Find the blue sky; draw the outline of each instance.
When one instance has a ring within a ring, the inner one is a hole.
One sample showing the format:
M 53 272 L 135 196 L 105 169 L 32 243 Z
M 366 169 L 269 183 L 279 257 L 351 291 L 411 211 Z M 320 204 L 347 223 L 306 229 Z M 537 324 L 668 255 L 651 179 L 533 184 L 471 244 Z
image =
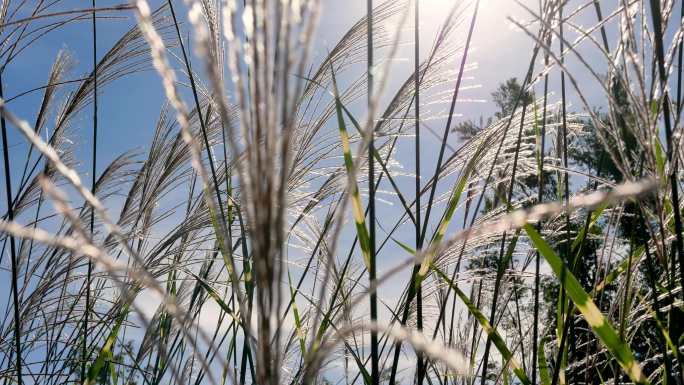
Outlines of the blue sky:
M 523 33 L 513 28 L 506 18 L 510 16 L 527 19 L 528 15 L 511 0 L 483 0 L 481 4 L 468 62 L 473 67 L 464 80 L 460 98 L 480 101 L 458 103 L 456 107 L 457 121 L 467 118 L 489 117 L 495 109 L 489 101 L 489 95 L 499 82 L 514 76 L 523 79 L 533 42 Z M 159 112 L 165 101 L 158 75 L 151 71 L 129 75 L 102 88 L 99 95 L 98 172 L 119 154 L 132 149 L 145 150 L 149 144 Z M 90 19 L 65 26 L 39 39 L 6 68 L 3 77 L 5 98 L 10 98 L 27 90 L 44 85 L 49 69 L 60 50 L 67 50 L 76 62 L 67 78 L 79 78 L 92 69 Z M 365 0 L 325 0 L 314 47 L 314 61 L 328 52 L 352 24 L 365 14 Z M 125 33 L 136 24 L 132 12 L 103 13 L 98 22 L 98 59 Z M 73 123 L 71 139 L 75 145 L 77 158 L 80 162 L 78 168 L 84 181 L 90 180 L 89 170 L 92 142 L 91 107 L 87 106 Z M 455 2 L 448 0 L 422 0 L 421 45 L 426 54 L 447 11 Z M 406 44 L 401 47 L 393 69 L 397 75 L 392 77 L 388 86 L 387 96 L 408 76 L 413 64 L 411 44 Z M 42 93 L 35 92 L 9 102 L 8 107 L 17 115 L 33 123 Z M 431 174 L 439 142 L 431 135 L 424 135 L 424 175 Z M 22 162 L 26 144 L 14 129 L 10 129 L 11 156 L 14 163 Z M 408 172 L 413 170 L 412 145 L 407 140 L 398 158 Z M 57 10 L 79 9 L 89 6 L 90 1 L 65 0 Z M 471 10 L 467 9 L 458 33 L 463 42 Z M 437 134 L 443 131 L 444 120 L 426 122 Z M 96 5 L 103 7 L 121 4 L 114 0 L 99 0 Z M 178 16 L 185 21 L 187 9 L 177 1 Z M 399 183 L 410 191 L 411 178 L 405 178 Z M 12 168 L 12 179 L 16 181 L 20 169 Z M 391 214 L 395 207 L 387 206 L 382 209 Z M 153 8 L 164 2 L 151 0 Z M 453 135 L 450 144 L 457 148 L 456 139 Z M 452 68 L 457 68 L 460 58 L 456 58 Z M 525 0 L 534 7 L 537 1 Z
M 462 102 L 456 105 L 456 113 L 466 118 L 477 119 L 491 115 L 495 108 L 489 101 L 491 93 L 501 81 L 514 76 L 520 79 L 524 77 L 533 43 L 529 37 L 512 27 L 506 17 L 511 16 L 526 21 L 530 16 L 512 0 L 487 0 L 482 1 L 468 62 L 477 67 L 468 73 L 463 85 L 462 98 L 476 100 L 480 102 Z M 133 148 L 144 148 L 149 141 L 164 98 L 158 76 L 152 71 L 130 75 L 103 88 L 100 93 L 99 128 L 100 142 L 107 147 L 101 153 L 97 163 L 102 167 L 120 153 Z M 91 48 L 90 19 L 67 25 L 41 38 L 5 69 L 3 76 L 5 99 L 9 98 L 27 90 L 45 84 L 48 70 L 60 50 L 68 50 L 77 62 L 69 76 L 75 79 L 91 70 Z M 324 55 L 351 25 L 365 13 L 365 2 L 361 0 L 322 1 L 323 9 L 314 50 L 314 58 Z M 134 25 L 135 21 L 131 12 L 106 13 L 98 22 L 98 57 L 105 53 L 122 34 Z M 454 2 L 450 0 L 424 0 L 421 21 L 422 46 L 426 52 L 448 7 Z M 41 92 L 36 92 L 12 101 L 8 105 L 17 115 L 31 121 L 36 114 Z M 89 149 L 91 145 L 90 108 L 86 108 L 80 116 L 73 138 L 78 148 Z M 400 51 L 395 67 L 398 74 L 407 73 L 412 65 L 412 48 L 406 44 Z M 65 0 L 59 9 L 79 9 L 90 3 L 76 0 Z M 592 8 L 587 8 L 577 20 L 590 25 L 596 20 Z M 575 72 L 580 84 L 595 84 L 588 74 L 581 70 Z M 601 93 L 587 89 L 591 104 L 601 105 Z M 102 7 L 120 4 L 119 0 L 101 0 L 96 3 Z M 15 146 L 22 141 L 11 129 L 9 142 Z M 78 154 L 84 165 L 90 163 L 89 150 Z M 388 94 L 406 77 L 401 74 L 388 88 Z M 601 1 L 605 9 L 613 9 L 616 0 Z M 588 48 L 587 59 L 601 59 Z M 569 57 L 569 68 L 580 68 L 578 63 Z M 179 4 L 179 16 L 184 19 L 186 8 Z M 537 1 L 525 0 L 524 3 L 534 7 Z M 466 29 L 464 24 L 460 29 L 464 41 Z M 574 91 L 569 90 L 569 100 L 573 102 Z M 572 31 L 568 31 L 569 41 L 574 39 Z M 151 1 L 153 7 L 163 2 Z M 439 121 L 434 128 L 441 132 Z M 583 108 L 575 102 L 575 109 Z
M 103 88 L 99 96 L 99 139 L 106 147 L 97 163 L 104 167 L 115 155 L 127 150 L 146 146 L 153 132 L 153 128 L 164 99 L 158 76 L 152 71 L 128 76 Z M 464 97 L 485 100 L 498 81 L 513 76 L 521 77 L 528 58 L 520 58 L 517 53 L 528 50 L 532 42 L 521 34 L 510 29 L 500 9 L 514 11 L 517 7 L 507 0 L 490 0 L 492 4 L 499 3 L 504 7 L 483 5 L 473 41 L 473 50 L 469 61 L 479 65 L 478 69 L 469 74 L 475 78 L 468 82 L 482 88 L 463 92 Z M 90 19 L 65 26 L 39 40 L 16 60 L 7 67 L 3 76 L 5 97 L 9 98 L 22 92 L 45 84 L 48 71 L 60 50 L 68 50 L 77 62 L 69 78 L 81 76 L 91 70 L 91 48 Z M 365 2 L 361 0 L 345 1 L 323 1 L 323 10 L 317 36 L 314 54 L 320 56 L 328 51 L 350 26 L 365 13 Z M 123 33 L 133 26 L 135 21 L 131 12 L 118 12 L 105 14 L 98 22 L 98 57 L 104 54 Z M 444 0 L 426 0 L 425 4 L 435 1 L 434 5 L 426 5 L 427 9 L 421 20 L 423 31 L 423 47 L 427 50 L 442 19 L 440 13 L 451 2 Z M 10 102 L 9 107 L 19 116 L 31 121 L 35 115 L 42 92 L 36 92 Z M 79 147 L 89 149 L 91 145 L 90 106 L 81 115 L 74 140 Z M 457 107 L 457 113 L 475 118 L 492 113 L 492 106 L 486 103 L 463 103 Z M 404 47 L 399 56 L 398 68 L 412 66 L 411 47 Z M 81 9 L 90 2 L 68 0 L 59 9 Z M 96 3 L 102 7 L 119 4 L 119 1 L 101 0 Z M 84 164 L 90 164 L 90 156 L 87 151 L 78 156 Z M 17 144 L 20 140 L 12 131 L 10 143 Z M 180 4 L 178 15 L 184 18 L 185 8 Z M 161 1 L 151 1 L 152 7 Z

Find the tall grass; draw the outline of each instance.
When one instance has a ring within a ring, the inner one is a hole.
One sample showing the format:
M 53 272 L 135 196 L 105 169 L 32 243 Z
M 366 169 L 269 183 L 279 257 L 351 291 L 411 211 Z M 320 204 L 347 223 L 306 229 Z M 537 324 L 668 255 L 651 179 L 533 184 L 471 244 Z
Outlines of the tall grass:
M 653 0 L 621 1 L 609 8 L 597 1 L 542 0 L 537 4 L 517 3 L 525 18 L 507 20 L 529 38 L 530 50 L 510 59 L 525 65 L 519 90 L 489 123 L 463 136 L 457 113 L 466 112 L 473 56 L 485 1 L 453 2 L 443 13 L 428 50 L 424 43 L 430 0 L 366 1 L 363 15 L 331 47 L 318 48 L 325 1 L 222 0 L 138 1 L 114 6 L 93 1 L 90 7 L 75 9 L 65 2 L 4 1 L 0 6 L 0 102 L 6 205 L 0 225 L 6 309 L 0 325 L 0 377 L 2 383 L 163 384 L 263 384 L 364 383 L 471 384 L 678 383 L 684 381 L 681 353 L 684 258 L 680 207 L 682 3 Z M 139 107 L 160 112 L 144 151 L 116 155 L 99 139 L 111 84 L 130 77 L 160 81 L 166 101 Z M 84 75 L 73 74 L 75 58 L 65 49 L 54 60 L 43 85 L 23 91 L 5 74 L 23 66 L 37 43 L 69 26 L 82 24 L 92 46 L 92 68 Z M 130 16 L 131 29 L 103 52 L 102 25 L 117 16 Z M 92 152 L 89 187 L 81 180 L 79 158 Z M 392 64 L 405 54 L 414 56 L 408 68 Z M 81 135 L 93 146 L 89 151 L 69 139 Z M 102 153 L 114 156 L 110 164 L 101 165 Z M 36 116 L 20 116 L 14 111 L 32 111 Z
M 11 167 L 9 157 L 7 129 L 6 121 L 3 115 L 0 119 L 0 123 L 2 131 L 3 159 L 5 179 L 5 193 L 7 200 L 7 211 L 6 218 L 10 221 L 14 221 L 14 211 L 12 202 L 12 198 Z M 20 304 L 19 299 L 17 255 L 16 251 L 15 238 L 9 235 L 10 247 L 11 285 L 13 321 L 15 325 L 21 325 Z M 13 329 L 14 345 L 15 367 L 17 383 L 21 385 L 23 383 L 21 355 L 22 357 L 21 331 L 21 327 L 15 326 Z M 0 98 L 3 98 L 3 92 L 2 77 L 0 74 Z
M 98 92 L 97 59 L 97 26 L 96 11 L 92 11 L 92 75 L 93 87 L 92 144 L 91 181 L 91 193 L 95 192 L 97 169 L 97 139 L 98 117 Z M 83 346 L 81 360 L 81 378 L 86 378 L 86 366 L 89 359 L 88 351 L 89 323 L 91 304 L 90 298 L 91 292 L 93 263 L 88 259 L 86 282 L 86 293 L 83 328 L 82 342 Z M 91 238 L 94 234 L 95 219 L 94 210 L 91 210 L 89 223 Z M 95 0 L 92 0 L 92 9 L 96 8 Z

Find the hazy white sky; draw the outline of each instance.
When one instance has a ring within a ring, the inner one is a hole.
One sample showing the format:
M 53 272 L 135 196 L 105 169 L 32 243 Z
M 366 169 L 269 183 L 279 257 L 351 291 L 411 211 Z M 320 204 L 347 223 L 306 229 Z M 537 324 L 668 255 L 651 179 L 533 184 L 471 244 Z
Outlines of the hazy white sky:
M 470 86 L 475 85 L 481 87 L 476 89 L 470 88 L 462 94 L 461 98 L 488 100 L 491 92 L 501 81 L 514 76 L 520 78 L 524 76 L 530 57 L 533 44 L 532 40 L 519 30 L 513 28 L 507 17 L 528 18 L 523 9 L 512 0 L 481 0 L 471 46 L 468 62 L 478 67 L 466 76 L 474 78 L 465 82 Z M 323 1 L 323 9 L 319 31 L 319 42 L 315 45 L 319 52 L 323 52 L 334 45 L 337 40 L 354 22 L 366 14 L 366 0 L 350 0 L 348 1 Z M 426 54 L 447 14 L 453 6 L 463 4 L 463 1 L 447 0 L 419 0 L 421 8 L 420 22 L 422 51 Z M 457 107 L 460 113 L 472 118 L 491 114 L 492 106 L 488 103 L 465 103 Z M 457 34 L 461 43 L 466 41 L 467 28 L 472 12 L 472 6 L 464 10 L 464 18 Z M 413 62 L 412 47 L 407 45 L 399 54 L 399 59 L 405 60 L 410 67 Z M 413 16 L 411 12 L 404 28 L 411 29 L 413 24 Z M 456 57 L 453 63 L 454 69 L 458 68 L 460 58 Z M 537 1 L 523 0 L 532 7 Z M 412 36 L 408 30 L 407 39 L 412 42 Z

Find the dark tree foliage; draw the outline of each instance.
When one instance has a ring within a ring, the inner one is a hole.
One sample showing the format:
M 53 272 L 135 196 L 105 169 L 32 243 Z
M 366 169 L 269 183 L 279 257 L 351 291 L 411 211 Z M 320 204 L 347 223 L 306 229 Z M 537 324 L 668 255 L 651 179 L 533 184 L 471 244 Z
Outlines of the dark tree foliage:
M 491 94 L 492 100 L 498 108 L 493 117 L 486 118 L 486 125 L 484 120 L 481 116 L 479 122 L 475 122 L 472 120 L 466 120 L 455 125 L 452 130 L 458 134 L 461 141 L 466 141 L 476 136 L 482 129 L 490 124 L 495 119 L 500 119 L 511 114 L 516 104 L 518 97 L 522 98 L 518 105 L 528 105 L 534 101 L 534 97 L 531 91 L 522 92 L 522 87 L 518 81 L 517 78 L 513 77 L 500 84 L 498 88 Z
M 491 94 L 493 101 L 499 109 L 499 111 L 495 112 L 495 118 L 500 119 L 511 114 L 512 113 L 518 99 L 520 98 L 519 106 L 527 105 L 533 102 L 534 97 L 531 91 L 523 91 L 521 86 L 518 82 L 517 78 L 513 77 L 500 84 L 496 91 Z

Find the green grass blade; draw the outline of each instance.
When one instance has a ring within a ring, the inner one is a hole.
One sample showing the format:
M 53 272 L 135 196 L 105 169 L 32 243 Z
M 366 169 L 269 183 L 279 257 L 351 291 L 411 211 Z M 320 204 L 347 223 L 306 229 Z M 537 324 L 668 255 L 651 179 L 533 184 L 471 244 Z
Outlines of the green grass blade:
M 574 240 L 571 246 L 571 250 L 578 254 L 580 253 L 579 247 L 582 243 L 586 236 L 587 231 L 591 230 L 598 220 L 607 206 L 607 204 L 604 204 L 593 210 L 589 225 L 582 228 Z
M 415 254 L 415 249 L 400 241 L 393 237 L 391 239 L 399 246 L 410 254 L 413 255 Z
M 656 164 L 656 169 L 659 180 L 663 183 L 666 177 L 665 174 L 665 168 L 666 160 L 665 155 L 660 142 L 658 135 L 655 135 L 653 142 L 654 144 L 654 148 Z
M 301 353 L 304 357 L 306 354 L 305 333 L 302 328 L 301 320 L 296 302 L 296 294 L 292 284 L 291 276 L 288 270 L 288 280 L 291 298 L 292 308 L 295 323 L 296 333 L 298 337 L 300 345 Z
M 598 283 L 590 293 L 592 296 L 604 289 L 608 285 L 615 281 L 630 265 L 630 258 L 626 258 L 625 260 L 621 262 L 618 266 L 609 273 L 606 276 L 600 283 Z M 632 255 L 632 264 L 636 264 L 637 259 L 644 251 L 644 246 L 639 246 L 641 247 L 636 248 Z
M 113 355 L 110 351 L 109 355 L 110 357 L 109 363 L 110 377 L 113 385 L 114 384 L 118 384 L 118 375 L 116 370 L 116 366 L 113 359 Z
M 208 283 L 198 276 L 193 273 L 189 272 L 216 303 L 221 309 L 233 318 L 236 322 L 241 323 L 241 322 L 238 316 L 235 312 Z
M 409 208 L 407 201 L 395 181 L 388 169 L 386 163 L 382 158 L 379 152 L 376 148 L 373 148 L 373 157 L 381 166 L 383 171 L 400 201 L 406 213 L 414 224 L 416 223 L 416 219 L 413 213 Z M 360 125 L 353 115 L 344 104 L 340 100 L 340 105 L 344 112 L 347 116 L 359 134 L 363 134 L 362 129 Z
M 361 358 L 357 352 L 351 347 L 347 341 L 343 339 L 342 342 L 345 346 L 346 350 L 350 353 L 354 360 L 364 381 L 364 385 L 372 385 L 372 381 L 371 374 L 367 371 Z M 319 326 L 316 338 L 316 344 L 314 344 L 314 350 L 318 348 L 320 341 L 327 330 L 331 328 L 337 332 L 339 330 L 332 321 L 331 318 L 326 315 Z M 304 296 L 303 298 L 309 302 L 312 306 L 316 307 L 320 305 L 315 303 L 311 299 Z
M 349 140 L 349 136 L 347 131 L 341 102 L 339 96 L 334 70 L 331 65 L 331 71 L 338 127 L 343 151 L 345 168 L 348 174 L 349 180 L 350 196 L 357 233 L 365 264 L 367 268 L 370 268 L 370 239 L 365 222 L 365 216 L 357 182 L 353 176 L 353 160 Z
M 620 365 L 633 382 L 637 384 L 645 384 L 649 383 L 642 371 L 640 364 L 635 358 L 628 344 L 621 340 L 617 333 L 592 300 L 574 276 L 539 233 L 530 224 L 526 224 L 524 228 L 531 241 L 550 266 L 554 273 L 559 279 L 563 279 L 562 285 L 596 335 L 607 349 Z
M 521 382 L 526 385 L 531 385 L 530 381 L 523 369 L 517 360 L 513 355 L 496 329 L 489 322 L 487 318 L 470 300 L 466 294 L 461 291 L 456 284 L 451 281 L 449 277 L 433 264 L 429 267 L 434 271 L 445 281 L 464 303 L 470 312 L 490 338 L 506 362 Z
M 537 358 L 541 385 L 551 385 L 551 378 L 549 374 L 548 364 L 547 363 L 544 350 L 544 344 L 547 338 L 542 338 L 538 346 L 538 351 Z
M 97 379 L 107 360 L 113 358 L 112 350 L 119 332 L 121 328 L 122 324 L 128 313 L 129 305 L 126 305 L 120 312 L 116 319 L 116 321 L 105 342 L 101 348 L 97 358 L 89 368 L 87 372 L 87 376 L 84 382 L 84 385 L 91 385 L 95 384 Z
M 456 210 L 462 194 L 469 180 L 470 176 L 475 168 L 479 163 L 480 157 L 486 148 L 487 140 L 483 140 L 463 170 L 459 179 L 454 187 L 453 192 L 450 197 L 446 211 L 442 219 L 432 240 L 432 244 L 436 245 L 443 239 L 446 232 Z M 433 256 L 429 254 L 425 256 L 418 273 L 419 279 L 423 279 L 428 272 Z

